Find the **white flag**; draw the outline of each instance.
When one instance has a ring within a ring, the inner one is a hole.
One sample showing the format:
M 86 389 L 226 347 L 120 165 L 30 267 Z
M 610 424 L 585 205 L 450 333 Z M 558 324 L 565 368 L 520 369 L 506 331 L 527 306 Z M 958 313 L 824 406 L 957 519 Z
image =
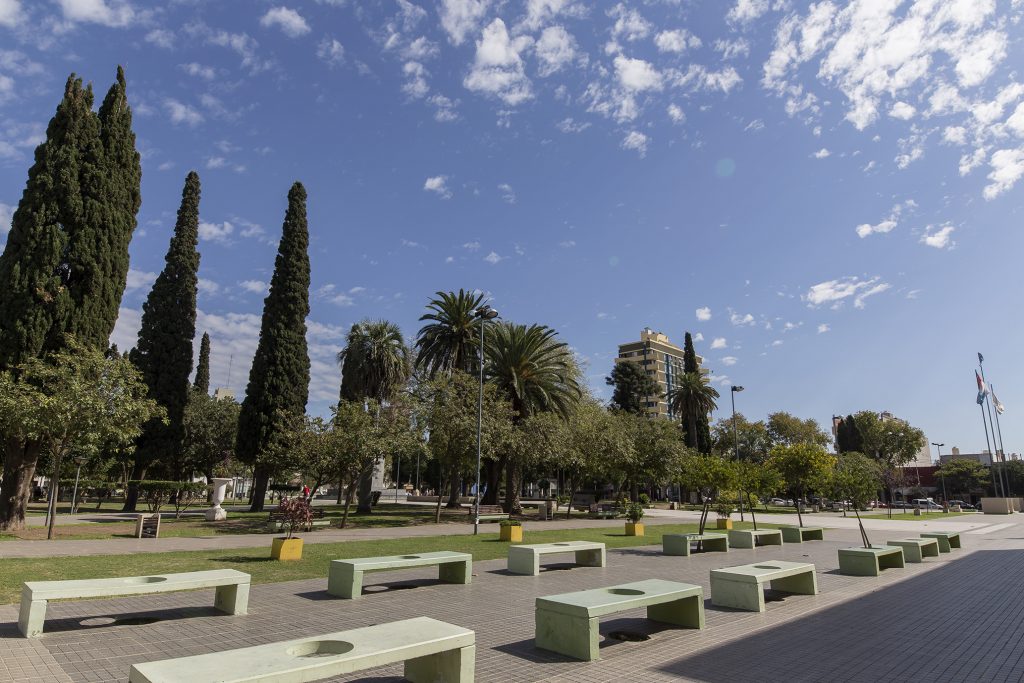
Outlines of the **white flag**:
M 1005 409 L 1004 405 L 999 401 L 994 392 L 990 387 L 990 393 L 994 407 L 998 414 L 1001 415 L 1004 413 Z

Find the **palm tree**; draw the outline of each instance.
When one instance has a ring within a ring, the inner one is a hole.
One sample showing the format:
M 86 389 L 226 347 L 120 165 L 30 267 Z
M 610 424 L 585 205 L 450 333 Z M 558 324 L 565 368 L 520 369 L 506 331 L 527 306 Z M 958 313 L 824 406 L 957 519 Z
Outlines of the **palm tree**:
M 583 396 L 578 382 L 578 369 L 566 344 L 557 340 L 555 331 L 543 325 L 525 325 L 502 323 L 494 325 L 486 345 L 487 361 L 484 374 L 508 396 L 516 413 L 516 422 L 520 424 L 533 414 L 549 411 L 567 417 Z M 520 510 L 519 499 L 518 462 L 506 455 L 506 512 L 511 512 Z M 495 480 L 491 484 L 496 492 Z
M 428 312 L 419 318 L 420 321 L 431 321 L 420 329 L 416 343 L 416 367 L 432 379 L 440 373 L 449 373 L 455 369 L 470 373 L 475 365 L 475 352 L 478 347 L 475 310 L 481 307 L 485 299 L 484 295 L 460 289 L 458 293 L 452 292 L 437 292 L 427 305 Z
M 710 386 L 706 377 L 696 372 L 683 373 L 682 379 L 668 398 L 675 413 L 682 416 L 686 422 L 685 439 L 686 445 L 692 448 L 698 448 L 698 439 L 697 428 L 699 417 L 707 415 L 717 408 L 716 400 L 720 395 L 714 387 Z
M 406 384 L 411 374 L 410 352 L 397 325 L 385 320 L 375 321 L 365 320 L 352 326 L 346 338 L 346 347 L 336 355 L 342 371 L 340 400 L 361 402 L 370 399 L 387 404 Z M 371 499 L 372 471 L 365 474 L 360 478 L 357 513 L 372 513 Z

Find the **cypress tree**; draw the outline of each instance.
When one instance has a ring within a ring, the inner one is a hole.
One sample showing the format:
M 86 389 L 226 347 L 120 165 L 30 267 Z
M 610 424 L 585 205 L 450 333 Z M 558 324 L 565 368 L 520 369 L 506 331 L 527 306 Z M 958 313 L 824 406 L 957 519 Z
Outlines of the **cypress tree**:
M 208 333 L 204 332 L 201 341 L 199 356 L 193 387 L 196 391 L 205 395 L 209 395 L 210 379 L 210 338 Z
M 130 359 L 140 371 L 149 389 L 149 396 L 167 410 L 167 421 L 153 420 L 146 424 L 138 440 L 131 480 L 139 480 L 145 477 L 147 469 L 156 462 L 160 461 L 170 477 L 177 479 L 183 478 L 182 457 L 184 446 L 184 411 L 188 399 L 193 360 L 198 272 L 200 257 L 197 251 L 198 237 L 200 190 L 199 176 L 193 170 L 186 177 L 174 232 L 165 259 L 165 267 L 156 280 L 143 308 L 142 322 L 137 345 L 130 353 Z M 126 498 L 125 511 L 133 510 L 137 499 L 137 489 L 131 488 Z
M 696 433 L 694 442 L 698 451 L 704 453 L 710 453 L 712 444 L 711 433 L 708 415 L 700 415 L 697 420 Z M 684 372 L 691 373 L 695 373 L 699 375 L 700 371 L 695 351 L 691 334 L 686 331 L 684 341 Z
M 310 375 L 310 364 L 305 334 L 309 303 L 310 271 L 308 252 L 308 231 L 306 215 L 306 192 L 301 183 L 296 182 L 289 191 L 287 209 L 269 292 L 265 300 L 259 342 L 252 364 L 245 397 L 240 412 L 236 451 L 239 459 L 254 466 L 253 496 L 250 511 L 262 511 L 270 476 L 274 474 L 273 457 L 282 440 L 291 430 L 295 420 L 305 415 Z

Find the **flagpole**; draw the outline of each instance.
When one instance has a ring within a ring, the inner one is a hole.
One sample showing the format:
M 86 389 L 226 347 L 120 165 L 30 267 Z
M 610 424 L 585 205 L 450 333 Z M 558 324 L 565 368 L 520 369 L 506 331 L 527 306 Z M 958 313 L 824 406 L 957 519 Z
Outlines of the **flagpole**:
M 1002 493 L 1002 497 L 1008 497 L 1008 495 L 1003 468 L 1000 463 L 999 451 L 1002 447 L 996 445 L 996 429 L 992 414 L 992 409 L 989 397 L 991 390 L 985 379 L 983 365 L 983 355 L 979 352 L 978 354 L 979 364 L 982 380 L 988 390 L 984 393 L 985 407 L 988 412 L 988 416 L 989 424 L 992 429 L 992 440 L 993 444 L 992 448 L 993 464 L 993 469 L 999 464 L 997 475 Z
M 1001 427 L 999 419 L 999 410 L 997 405 L 993 405 L 993 412 L 995 416 L 995 420 L 996 430 L 998 434 L 998 447 L 1000 454 L 1001 465 L 1000 470 L 1001 479 L 1005 493 L 1009 495 L 1008 484 L 1008 478 L 1005 469 L 1006 456 L 1001 433 Z M 994 387 L 990 387 L 990 392 L 993 396 L 992 403 L 995 404 L 996 400 L 994 393 Z M 995 439 L 995 434 L 993 438 Z
M 985 433 L 987 451 L 993 456 L 993 470 L 995 462 L 993 450 L 989 438 L 988 423 L 986 422 L 985 407 L 985 399 L 988 395 L 982 392 L 987 391 L 987 387 L 982 379 L 982 387 L 979 393 L 980 400 L 978 404 L 981 411 L 983 426 Z M 999 483 L 997 477 L 993 477 L 993 484 L 996 497 L 999 497 Z

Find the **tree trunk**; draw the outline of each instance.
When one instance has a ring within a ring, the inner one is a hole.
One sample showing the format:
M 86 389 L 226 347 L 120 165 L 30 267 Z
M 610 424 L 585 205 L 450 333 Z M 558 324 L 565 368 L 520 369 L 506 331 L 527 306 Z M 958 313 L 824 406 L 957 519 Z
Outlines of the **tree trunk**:
M 376 463 L 374 463 L 374 466 L 361 474 L 358 481 L 357 510 L 358 514 L 372 514 L 372 483 L 373 473 Z
M 340 505 L 343 501 L 344 491 L 345 490 L 344 485 L 344 481 L 339 479 L 338 486 L 338 492 L 337 497 L 336 504 Z
M 505 511 L 509 514 L 517 514 L 521 512 L 522 508 L 520 503 L 519 488 L 520 484 L 519 480 L 517 463 L 514 458 L 508 457 L 506 465 L 506 482 Z
M 500 484 L 501 473 L 504 468 L 505 459 L 508 456 L 504 456 L 497 461 L 489 460 L 484 463 L 484 480 L 486 484 L 485 494 L 480 502 L 484 505 L 496 505 L 498 502 L 498 492 Z
M 757 525 L 755 513 L 755 507 L 751 502 L 749 491 L 746 495 L 747 497 L 748 507 L 752 518 L 753 528 L 756 532 L 757 529 Z
M 32 483 L 40 450 L 40 444 L 33 442 L 25 443 L 12 438 L 6 440 L 3 464 L 3 477 L 0 483 L 0 530 L 19 530 L 25 528 L 25 512 L 32 493 Z
M 260 512 L 264 511 L 265 500 L 270 478 L 270 472 L 262 466 L 257 465 L 253 471 L 252 499 L 249 512 Z
M 435 511 L 435 524 L 440 523 L 443 494 L 444 494 L 443 485 L 445 479 L 443 469 L 439 469 L 439 478 L 437 494 L 437 499 Z
M 139 495 L 139 490 L 138 485 L 128 483 L 126 487 L 125 498 L 125 502 L 121 512 L 136 512 Z M 130 476 L 129 481 L 140 481 L 144 479 L 146 474 L 146 468 L 137 461 L 133 465 Z
M 355 488 L 355 484 L 350 484 L 347 488 L 345 499 L 345 504 L 340 528 L 344 529 L 346 527 L 349 510 L 352 497 Z M 339 498 L 341 495 L 341 490 L 339 487 Z

